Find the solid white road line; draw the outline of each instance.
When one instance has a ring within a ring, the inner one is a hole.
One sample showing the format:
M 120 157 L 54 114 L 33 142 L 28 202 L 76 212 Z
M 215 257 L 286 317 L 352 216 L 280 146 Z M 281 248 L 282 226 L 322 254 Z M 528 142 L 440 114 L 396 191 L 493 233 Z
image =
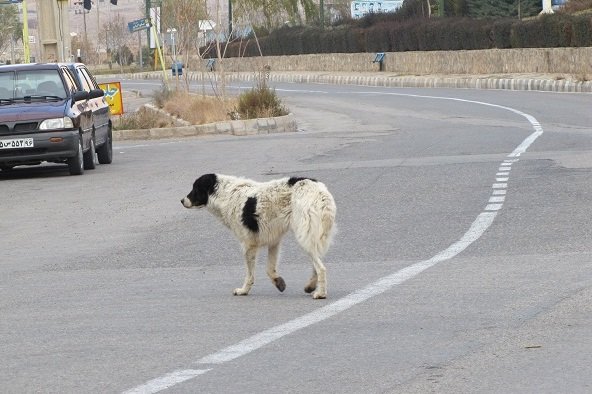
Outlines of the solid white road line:
M 252 336 L 238 343 L 196 360 L 197 365 L 219 365 L 248 354 L 266 345 L 302 329 L 332 317 L 371 298 L 381 294 L 402 283 L 415 277 L 424 271 L 443 261 L 453 258 L 482 236 L 485 231 L 490 227 L 504 203 L 488 203 L 472 224 L 468 231 L 456 242 L 443 251 L 429 259 L 411 265 L 381 279 L 334 302 L 314 311 L 280 325 L 270 328 Z M 149 381 L 141 386 L 128 390 L 124 394 L 141 393 L 155 393 L 191 379 L 210 371 L 213 368 L 177 371 Z M 543 129 L 535 118 L 518 110 L 493 104 L 461 99 L 392 93 L 377 93 L 381 94 L 458 101 L 483 105 L 508 110 L 526 118 L 534 128 L 535 132 L 528 136 L 508 157 L 519 157 L 543 133 Z M 493 183 L 492 188 L 492 195 L 506 195 L 507 183 Z M 519 159 L 506 159 L 499 171 L 509 171 L 511 163 L 515 162 Z
M 209 371 L 209 369 L 205 369 L 201 370 L 181 370 L 170 373 L 162 377 L 154 379 L 142 385 L 124 392 L 123 394 L 146 394 L 159 392 L 175 385 L 194 378 Z
M 283 324 L 271 328 L 261 332 L 236 344 L 204 357 L 198 360 L 197 364 L 222 364 L 250 353 L 266 345 L 292 333 L 329 318 L 369 299 L 381 294 L 402 283 L 418 275 L 422 272 L 440 262 L 450 259 L 459 254 L 482 235 L 494 220 L 496 213 L 482 212 L 461 239 L 446 249 L 430 259 L 419 262 L 400 270 L 346 296 L 328 305 Z

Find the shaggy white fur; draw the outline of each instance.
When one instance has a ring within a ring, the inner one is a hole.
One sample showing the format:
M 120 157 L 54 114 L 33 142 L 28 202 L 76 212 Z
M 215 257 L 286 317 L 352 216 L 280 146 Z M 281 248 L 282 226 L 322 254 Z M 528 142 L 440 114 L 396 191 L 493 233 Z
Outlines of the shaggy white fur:
M 313 274 L 304 290 L 316 299 L 327 298 L 326 269 L 321 259 L 328 249 L 330 245 L 335 225 L 336 205 L 333 197 L 324 184 L 310 178 L 285 178 L 262 183 L 244 178 L 218 174 L 206 174 L 196 180 L 190 193 L 180 201 L 187 208 L 196 208 L 204 206 L 235 234 L 242 245 L 247 267 L 247 271 L 243 286 L 234 290 L 234 295 L 247 295 L 254 284 L 254 269 L 258 248 L 268 246 L 267 274 L 278 289 L 284 292 L 285 282 L 277 272 L 277 263 L 281 240 L 288 230 L 292 230 L 298 243 L 307 253 L 313 262 Z

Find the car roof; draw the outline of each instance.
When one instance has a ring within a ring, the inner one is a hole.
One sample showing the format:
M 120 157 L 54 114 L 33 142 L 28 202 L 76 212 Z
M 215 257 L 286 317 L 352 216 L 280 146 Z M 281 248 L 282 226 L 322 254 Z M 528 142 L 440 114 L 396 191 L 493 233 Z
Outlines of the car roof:
M 86 66 L 82 63 L 31 63 L 27 64 L 18 64 L 4 65 L 0 65 L 0 72 L 4 71 L 27 70 L 48 70 L 57 69 L 61 67 L 65 66 L 69 68 L 74 68 L 80 66 Z

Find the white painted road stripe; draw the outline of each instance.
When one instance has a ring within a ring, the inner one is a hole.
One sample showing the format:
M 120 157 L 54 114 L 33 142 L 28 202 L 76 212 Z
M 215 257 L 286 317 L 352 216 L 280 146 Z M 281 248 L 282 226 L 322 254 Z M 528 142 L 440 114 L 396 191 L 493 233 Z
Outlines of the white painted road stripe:
M 202 370 L 182 370 L 176 371 L 159 378 L 150 381 L 143 385 L 124 392 L 123 394 L 146 394 L 159 392 L 175 385 L 194 378 L 209 371 L 211 369 L 206 369 Z
M 323 321 L 371 298 L 381 294 L 402 283 L 411 279 L 440 262 L 453 258 L 482 236 L 485 231 L 490 227 L 503 204 L 488 204 L 461 239 L 433 257 L 406 267 L 342 298 L 321 308 L 285 323 L 260 332 L 234 345 L 229 346 L 219 351 L 203 357 L 195 362 L 200 365 L 219 365 L 248 354 L 268 344 L 316 323 Z M 126 391 L 125 394 L 139 393 L 146 394 L 156 393 L 203 374 L 212 369 L 192 369 L 173 372 Z M 534 117 L 512 108 L 486 103 L 468 100 L 452 98 L 413 95 L 394 93 L 384 93 L 382 94 L 457 101 L 477 104 L 509 110 L 524 117 L 533 125 L 535 132 L 528 136 L 508 157 L 519 157 L 543 133 L 543 129 Z M 493 183 L 492 195 L 506 194 L 507 183 Z M 511 162 L 519 160 L 514 158 Z
M 482 235 L 494 220 L 496 213 L 485 212 L 480 214 L 460 240 L 430 259 L 422 261 L 402 269 L 344 297 L 333 303 L 283 324 L 271 328 L 217 352 L 204 357 L 198 360 L 197 364 L 222 364 L 247 354 L 281 338 L 316 323 L 327 319 L 352 307 L 389 290 L 393 287 L 411 279 L 427 269 L 442 261 L 450 259 L 459 254 Z

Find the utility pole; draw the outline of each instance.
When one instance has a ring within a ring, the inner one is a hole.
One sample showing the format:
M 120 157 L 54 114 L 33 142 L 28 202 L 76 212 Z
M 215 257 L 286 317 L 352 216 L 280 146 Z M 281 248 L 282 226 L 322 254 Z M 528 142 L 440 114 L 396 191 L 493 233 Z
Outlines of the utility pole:
M 29 43 L 28 20 L 28 14 L 26 0 L 24 0 L 22 4 L 23 20 L 23 28 L 22 35 L 24 54 L 24 63 L 30 63 L 30 50 Z
M 151 10 L 151 0 L 146 0 L 145 2 L 146 6 L 145 13 L 145 18 L 150 19 L 151 19 L 150 8 Z M 148 50 L 150 50 L 150 35 L 151 30 L 149 27 L 147 30 L 146 28 L 147 42 Z
M 232 4 L 231 0 L 229 0 L 228 3 L 228 17 L 229 35 L 229 41 L 232 37 L 233 30 L 232 15 Z
M 36 0 L 40 41 L 40 52 L 41 61 L 50 62 L 59 62 L 68 61 L 70 56 L 70 33 L 68 14 L 68 0 Z

